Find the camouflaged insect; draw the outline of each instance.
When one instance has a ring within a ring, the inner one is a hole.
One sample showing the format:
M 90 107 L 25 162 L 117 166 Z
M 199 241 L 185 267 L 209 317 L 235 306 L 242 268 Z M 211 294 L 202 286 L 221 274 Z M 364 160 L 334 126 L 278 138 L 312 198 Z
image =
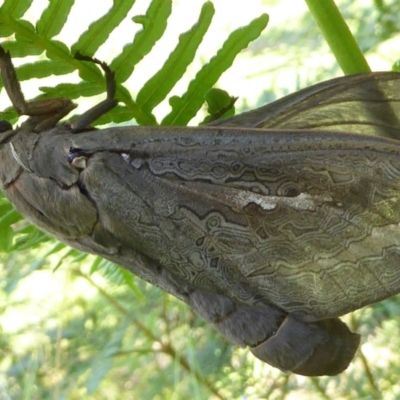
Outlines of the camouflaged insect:
M 106 65 L 95 60 L 105 70 L 108 92 L 106 100 L 71 123 L 57 123 L 75 107 L 68 98 L 25 102 L 9 54 L 0 48 L 0 66 L 4 86 L 16 110 L 31 117 L 15 130 L 5 121 L 0 126 L 0 175 L 1 189 L 17 210 L 35 225 L 76 249 L 99 255 L 120 265 L 185 302 L 235 344 L 248 347 L 256 357 L 282 370 L 313 376 L 338 374 L 348 366 L 359 344 L 359 335 L 352 333 L 338 317 L 351 311 L 386 298 L 400 291 L 400 125 L 400 74 L 388 72 L 357 75 L 330 80 L 303 90 L 254 111 L 199 127 L 122 127 L 94 130 L 89 124 L 116 105 L 114 76 Z

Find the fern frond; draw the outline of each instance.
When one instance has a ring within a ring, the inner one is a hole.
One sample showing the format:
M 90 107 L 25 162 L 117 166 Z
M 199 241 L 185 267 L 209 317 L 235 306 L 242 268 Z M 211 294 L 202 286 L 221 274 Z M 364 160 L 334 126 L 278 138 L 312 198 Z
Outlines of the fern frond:
M 31 0 L 5 0 L 1 7 L 2 11 L 11 17 L 9 18 L 17 19 L 21 18 L 27 10 L 31 5 Z M 14 33 L 13 30 L 6 26 L 0 24 L 0 37 L 6 37 L 10 36 Z
M 71 50 L 73 54 L 78 51 L 87 56 L 93 56 L 98 49 L 108 38 L 111 33 L 121 22 L 126 16 L 131 9 L 135 1 L 136 0 L 115 0 L 112 7 L 104 16 L 90 24 L 89 28 L 80 36 L 76 43 L 72 46 Z
M 115 264 L 111 262 L 100 257 L 96 257 L 94 261 L 91 266 L 90 273 L 99 272 L 110 281 L 117 285 L 127 285 L 131 290 L 134 295 L 140 300 L 145 300 L 145 296 L 137 286 L 135 282 L 136 281 L 134 275 L 126 270 L 122 268 L 115 268 Z
M 180 35 L 178 44 L 169 57 L 161 69 L 147 81 L 137 95 L 137 103 L 142 109 L 149 112 L 165 99 L 177 82 L 181 79 L 189 64 L 193 61 L 195 54 L 205 35 L 211 23 L 215 11 L 212 3 L 206 2 L 203 6 L 197 23 L 188 31 Z
M 116 80 L 120 83 L 125 82 L 131 75 L 135 66 L 149 53 L 155 44 L 162 36 L 166 30 L 168 17 L 170 16 L 172 7 L 171 0 L 153 0 L 144 16 L 137 16 L 132 19 L 134 22 L 142 25 L 142 30 L 136 33 L 132 42 L 124 46 L 122 52 L 113 61 L 110 66 L 113 71 L 116 71 Z
M 172 110 L 162 121 L 162 125 L 186 125 L 196 114 L 204 102 L 205 95 L 210 88 L 215 84 L 222 74 L 229 68 L 240 51 L 247 47 L 249 43 L 258 37 L 268 24 L 268 16 L 264 14 L 252 21 L 248 26 L 240 28 L 232 33 L 218 52 L 197 74 L 194 80 L 190 82 L 187 92 L 181 97 L 175 96 L 170 99 Z
M 36 25 L 36 30 L 39 36 L 46 38 L 51 38 L 59 34 L 67 19 L 75 0 L 51 0 L 46 10 L 42 14 L 39 20 Z

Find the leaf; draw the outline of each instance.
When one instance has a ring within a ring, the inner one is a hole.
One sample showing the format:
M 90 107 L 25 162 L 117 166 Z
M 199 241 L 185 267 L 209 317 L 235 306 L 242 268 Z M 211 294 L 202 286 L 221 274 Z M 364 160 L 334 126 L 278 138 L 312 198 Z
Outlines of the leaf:
M 27 10 L 31 5 L 31 0 L 5 0 L 2 6 L 1 5 L 1 9 L 11 17 L 15 19 L 21 18 L 25 13 Z
M 202 7 L 198 22 L 187 32 L 180 35 L 178 44 L 174 51 L 172 52 L 163 66 L 152 78 L 148 80 L 139 92 L 136 101 L 145 111 L 150 111 L 164 99 L 175 85 L 182 77 L 188 66 L 193 60 L 196 52 L 203 38 L 209 27 L 215 11 L 212 3 L 206 2 Z
M 83 253 L 77 250 L 65 246 L 65 248 L 69 250 L 59 258 L 58 262 L 54 268 L 54 272 L 55 271 L 60 268 L 65 261 L 68 261 L 69 263 L 70 264 L 75 262 L 79 262 L 86 258 L 87 258 L 88 254 L 87 253 Z
M 63 60 L 68 62 L 71 63 L 71 62 L 76 63 L 72 56 L 71 55 L 69 48 L 63 43 L 58 41 L 52 40 L 46 44 L 46 55 L 49 59 L 58 60 Z
M 194 80 L 190 82 L 187 92 L 181 97 L 175 96 L 170 99 L 172 110 L 162 121 L 162 125 L 186 125 L 197 113 L 204 101 L 205 94 L 217 81 L 224 71 L 225 71 L 232 65 L 233 61 L 239 52 L 248 46 L 250 42 L 258 37 L 267 25 L 268 21 L 268 16 L 264 14 L 252 21 L 248 26 L 240 28 L 232 33 L 218 52 L 197 74 Z
M 136 297 L 140 300 L 144 300 L 146 298 L 137 286 L 135 282 L 136 279 L 134 275 L 126 270 L 118 266 L 112 262 L 101 258 L 102 257 L 97 257 L 92 264 L 90 271 L 91 274 L 98 271 L 101 271 L 101 274 L 115 284 L 120 285 L 127 285 L 131 290 Z
M 0 218 L 0 229 L 2 229 L 11 225 L 23 219 L 23 217 L 13 208 Z
M 21 41 L 8 41 L 2 43 L 2 47 L 6 50 L 10 52 L 13 58 L 24 57 L 30 55 L 39 55 L 43 53 L 43 48 L 31 42 Z M 0 30 L 3 25 L 0 23 Z M 1 11 L 0 13 L 0 21 L 1 23 Z
M 92 274 L 98 270 L 101 264 L 104 259 L 101 257 L 97 256 L 92 264 L 90 271 L 90 274 Z
M 5 198 L 2 196 L 0 198 L 0 215 L 4 215 L 3 216 L 11 210 L 13 209 L 13 207 L 9 201 Z M 3 194 L 0 192 L 1 196 Z M 0 227 L 1 229 L 1 224 Z
M 17 28 L 15 32 L 15 36 L 16 40 L 27 41 L 29 42 L 30 37 L 35 33 L 35 29 L 33 25 L 29 22 L 24 20 L 13 20 L 13 24 L 16 25 Z
M 57 85 L 54 87 L 40 87 L 41 91 L 46 94 L 46 97 L 64 97 L 72 99 L 76 99 L 80 97 L 88 97 L 97 95 L 104 92 L 104 85 L 105 84 L 101 85 L 96 82 L 89 82 L 85 81 L 75 84 L 70 83 Z
M 32 249 L 50 240 L 49 236 L 32 225 L 29 225 L 15 231 L 15 238 L 13 246 L 11 250 L 14 251 L 22 251 L 28 249 Z
M 145 300 L 145 296 L 144 295 L 139 289 L 135 283 L 135 278 L 133 274 L 126 270 L 120 267 L 118 267 L 119 272 L 120 271 L 123 278 L 123 283 L 127 285 L 131 290 L 135 296 L 139 299 L 143 301 Z
M 235 109 L 234 104 L 237 98 L 232 97 L 225 90 L 213 88 L 206 93 L 205 98 L 206 102 L 208 106 L 208 112 L 209 114 L 202 123 L 206 123 L 210 121 L 215 119 L 226 118 L 235 114 Z
M 125 82 L 131 75 L 135 66 L 143 59 L 145 55 L 149 53 L 155 44 L 162 36 L 167 26 L 167 20 L 171 13 L 171 0 L 153 0 L 150 5 L 145 16 L 135 16 L 132 20 L 137 23 L 142 24 L 143 29 L 136 34 L 132 43 L 124 46 L 122 53 L 115 58 L 111 64 L 111 69 L 116 72 L 116 80 L 120 83 Z
M 51 38 L 59 34 L 67 19 L 75 0 L 51 0 L 48 6 L 37 23 L 36 28 L 38 35 L 47 38 Z
M 79 50 L 83 54 L 87 56 L 93 56 L 98 49 L 108 38 L 111 33 L 121 22 L 126 16 L 134 4 L 135 0 L 114 0 L 112 8 L 102 17 L 96 21 L 90 24 L 89 28 L 81 35 L 76 43 L 71 48 L 72 54 Z
M 14 234 L 13 230 L 8 226 L 2 226 L 0 230 L 1 234 L 0 235 L 0 252 L 7 252 L 9 251 L 11 247 Z
M 66 247 L 66 245 L 60 242 L 56 242 L 54 246 L 44 255 L 44 258 L 46 258 L 50 255 L 57 253 L 60 251 L 65 249 Z
M 210 114 L 214 114 L 218 112 L 229 105 L 231 101 L 231 96 L 225 90 L 213 88 L 206 93 L 205 99 L 207 103 L 208 107 L 208 111 Z
M 15 110 L 15 109 L 11 107 L 1 112 L 0 113 L 1 119 L 9 121 L 10 123 L 14 123 L 18 120 L 19 116 Z
M 132 121 L 133 116 L 131 111 L 127 107 L 119 105 L 113 109 L 109 112 L 103 115 L 103 116 L 96 120 L 96 125 L 103 125 L 113 123 L 118 123 L 120 127 L 123 122 L 126 125 L 131 125 L 135 124 Z
M 20 19 L 24 15 L 26 11 L 31 5 L 31 0 L 5 0 L 3 4 L 0 9 L 6 14 L 15 19 Z M 0 25 L 0 37 L 7 37 L 13 35 L 13 30 L 3 25 Z
M 25 64 L 21 66 L 22 67 L 17 68 L 17 74 L 19 81 L 23 81 L 28 80 L 34 78 L 44 78 L 53 75 L 64 75 L 70 73 L 74 71 L 74 67 L 59 60 L 41 60 L 35 63 Z

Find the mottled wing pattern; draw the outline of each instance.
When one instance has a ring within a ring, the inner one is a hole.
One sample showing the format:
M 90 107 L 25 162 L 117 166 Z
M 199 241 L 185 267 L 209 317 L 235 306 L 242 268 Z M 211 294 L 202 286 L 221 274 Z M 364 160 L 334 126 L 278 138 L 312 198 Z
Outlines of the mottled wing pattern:
M 321 133 L 287 132 L 271 133 L 267 136 L 260 130 L 227 129 L 183 132 L 162 137 L 146 129 L 147 139 L 133 143 L 129 135 L 114 136 L 119 145 L 108 154 L 100 150 L 88 149 L 94 155 L 88 168 L 83 172 L 82 181 L 89 191 L 104 197 L 107 190 L 95 173 L 105 176 L 106 170 L 99 172 L 103 165 L 125 184 L 126 195 L 119 191 L 120 201 L 131 206 L 132 220 L 127 224 L 127 211 L 115 218 L 121 238 L 129 238 L 142 253 L 156 258 L 161 264 L 198 288 L 227 295 L 247 304 L 271 303 L 299 318 L 308 321 L 334 317 L 397 293 L 400 287 L 399 251 L 400 235 L 397 225 L 400 220 L 400 199 L 398 194 L 400 174 L 400 147 L 396 141 L 361 136 Z M 98 201 L 99 210 L 108 203 L 104 215 L 116 215 L 117 210 L 112 210 L 117 199 L 101 197 Z
M 322 132 L 282 131 L 245 130 L 229 128 L 213 129 L 176 128 L 162 131 L 158 128 L 136 128 L 133 136 L 130 129 L 121 128 L 116 131 L 101 131 L 102 138 L 109 137 L 106 148 L 97 145 L 103 142 L 90 133 L 77 135 L 72 146 L 88 157 L 87 166 L 81 171 L 80 184 L 89 194 L 99 213 L 100 234 L 94 237 L 94 242 L 115 243 L 120 249 L 110 258 L 133 270 L 123 255 L 135 251 L 148 259 L 147 269 L 155 264 L 164 280 L 157 282 L 157 273 L 147 279 L 183 299 L 235 343 L 249 345 L 256 356 L 279 368 L 307 375 L 336 374 L 346 367 L 358 346 L 358 339 L 335 317 L 400 292 L 400 262 L 399 209 L 400 148 L 397 141 L 358 135 Z

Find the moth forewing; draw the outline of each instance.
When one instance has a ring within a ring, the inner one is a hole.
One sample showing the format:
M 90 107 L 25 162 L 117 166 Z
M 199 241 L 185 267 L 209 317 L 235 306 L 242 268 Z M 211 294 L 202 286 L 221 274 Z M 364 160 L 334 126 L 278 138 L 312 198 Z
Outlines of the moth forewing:
M 399 147 L 397 142 L 384 139 L 324 132 L 308 133 L 297 131 L 267 132 L 249 129 L 245 131 L 228 128 L 202 130 L 179 128 L 161 133 L 155 128 L 135 128 L 134 134 L 126 127 L 114 134 L 110 133 L 110 149 L 85 147 L 84 139 L 91 143 L 91 134 L 81 134 L 76 144 L 81 147 L 80 154 L 96 154 L 114 177 L 130 187 L 122 204 L 130 203 L 135 213 L 132 222 L 124 216 L 127 210 L 121 210 L 121 219 L 127 225 L 121 237 L 135 238 L 143 252 L 157 258 L 159 262 L 199 288 L 212 290 L 196 282 L 197 275 L 211 277 L 213 291 L 225 291 L 239 301 L 256 304 L 260 293 L 268 301 L 301 318 L 311 320 L 337 316 L 397 292 L 397 277 L 395 264 L 379 263 L 383 271 L 370 270 L 368 259 L 382 256 L 381 241 L 369 246 L 365 261 L 361 256 L 365 250 L 364 240 L 369 240 L 373 232 L 380 235 L 399 221 Z M 85 176 L 96 184 L 100 181 L 89 168 L 84 172 L 82 181 L 86 188 L 91 187 Z M 144 225 L 135 221 L 142 206 Z M 351 268 L 353 279 L 340 273 Z M 236 282 L 245 282 L 251 288 L 250 292 Z M 118 211 L 111 212 L 114 202 L 110 200 L 108 216 Z M 228 269 L 233 278 L 229 280 L 223 269 Z M 337 292 L 327 290 L 333 284 L 337 286 Z M 376 288 L 370 292 L 361 289 L 367 286 Z M 221 267 L 214 263 L 217 257 L 221 262 Z M 399 239 L 392 235 L 394 246 Z M 105 196 L 104 188 L 97 193 Z M 245 143 L 246 147 L 239 146 L 238 141 Z

